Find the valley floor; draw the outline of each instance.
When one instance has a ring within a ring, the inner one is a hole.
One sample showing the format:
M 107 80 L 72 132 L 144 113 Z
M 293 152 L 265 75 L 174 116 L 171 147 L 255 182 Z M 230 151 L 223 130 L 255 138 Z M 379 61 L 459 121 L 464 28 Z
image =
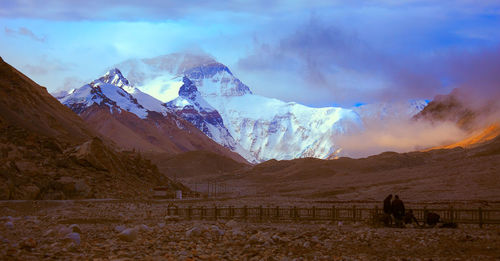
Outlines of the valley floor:
M 496 260 L 500 259 L 500 226 L 487 226 L 481 229 L 476 225 L 460 225 L 458 229 L 377 228 L 365 223 L 333 222 L 299 222 L 293 223 L 247 222 L 230 220 L 208 221 L 177 220 L 173 217 L 165 219 L 168 202 L 130 202 L 106 200 L 82 201 L 0 201 L 0 260 L 32 260 L 55 259 L 82 260 L 134 259 L 149 260 Z M 200 201 L 208 206 L 220 202 Z

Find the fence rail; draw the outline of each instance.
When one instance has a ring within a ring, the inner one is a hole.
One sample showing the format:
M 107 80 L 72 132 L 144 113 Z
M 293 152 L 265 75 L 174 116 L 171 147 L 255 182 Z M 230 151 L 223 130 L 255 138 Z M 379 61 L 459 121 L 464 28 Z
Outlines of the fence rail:
M 307 208 L 301 207 L 264 207 L 260 206 L 256 207 L 219 207 L 216 206 L 212 207 L 167 207 L 167 215 L 174 215 L 190 219 L 230 219 L 261 220 L 273 220 L 278 221 L 282 220 L 301 221 L 350 221 L 355 222 L 372 220 L 377 215 L 382 213 L 382 210 L 377 207 L 371 208 L 353 206 L 351 207 L 311 207 Z M 431 212 L 439 214 L 443 222 L 454 222 L 460 224 L 477 224 L 481 227 L 485 224 L 500 224 L 500 209 L 484 209 L 480 208 L 474 209 L 436 208 L 422 208 L 413 208 L 413 213 L 419 222 L 424 220 L 426 213 Z

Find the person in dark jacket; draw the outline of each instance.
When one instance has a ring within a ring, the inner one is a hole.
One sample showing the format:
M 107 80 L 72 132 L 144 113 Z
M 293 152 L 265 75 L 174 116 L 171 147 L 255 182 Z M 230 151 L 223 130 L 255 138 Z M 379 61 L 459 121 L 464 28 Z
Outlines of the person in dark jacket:
M 384 199 L 383 204 L 383 210 L 385 214 L 389 214 L 389 216 L 392 212 L 392 206 L 391 202 L 392 198 L 392 194 L 390 194 Z
M 398 195 L 395 195 L 395 199 L 392 202 L 392 213 L 394 217 L 396 225 L 397 226 L 402 226 L 402 220 L 405 215 L 405 209 L 404 204 L 402 200 L 400 200 Z
M 393 196 L 391 195 L 393 194 L 390 194 L 384 199 L 383 204 L 383 211 L 384 213 L 382 218 L 385 225 L 386 226 L 391 226 L 393 222 L 392 221 L 392 215 L 391 217 L 392 211 L 392 205 L 391 201 Z

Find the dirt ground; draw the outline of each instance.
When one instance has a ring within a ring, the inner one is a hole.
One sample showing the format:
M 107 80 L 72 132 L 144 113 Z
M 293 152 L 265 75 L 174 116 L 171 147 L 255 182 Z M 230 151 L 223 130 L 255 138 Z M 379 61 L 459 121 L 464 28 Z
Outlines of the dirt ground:
M 108 201 L 2 201 L 0 205 L 0 260 L 51 260 L 55 259 L 78 260 L 140 259 L 145 260 L 500 260 L 500 226 L 486 226 L 481 229 L 476 225 L 461 225 L 456 229 L 443 229 L 435 228 L 423 229 L 414 227 L 400 228 L 377 228 L 365 223 L 332 222 L 262 223 L 233 220 L 178 220 L 174 217 L 166 217 L 165 210 L 167 203 Z

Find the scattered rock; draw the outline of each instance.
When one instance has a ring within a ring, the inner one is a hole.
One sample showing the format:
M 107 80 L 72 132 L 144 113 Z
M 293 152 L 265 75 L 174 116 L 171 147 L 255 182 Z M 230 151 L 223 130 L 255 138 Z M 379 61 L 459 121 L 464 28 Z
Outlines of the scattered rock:
M 61 226 L 58 231 L 58 233 L 60 236 L 64 236 L 72 232 L 73 231 L 69 228 L 65 226 Z
M 169 215 L 171 216 L 165 216 L 164 220 L 168 222 L 176 222 L 180 220 L 180 217 L 179 216 L 175 216 Z
M 6 228 L 11 229 L 15 228 L 14 227 L 14 226 L 13 222 L 9 221 L 4 224 Z
M 19 247 L 22 249 L 30 250 L 30 251 L 35 248 L 36 248 L 37 244 L 37 243 L 34 239 L 30 237 L 31 238 L 26 238 L 22 240 L 19 244 Z
M 72 232 L 80 233 L 81 234 L 82 232 L 80 228 L 77 224 L 73 224 L 68 228 L 70 228 Z
M 139 232 L 143 232 L 143 231 L 147 232 L 151 232 L 153 230 L 150 227 L 144 224 L 140 224 L 142 225 L 138 225 L 134 228 Z
M 118 235 L 119 239 L 120 239 L 124 241 L 131 242 L 137 239 L 138 235 L 138 233 L 137 229 L 133 228 L 129 228 L 124 230 Z
M 231 220 L 227 222 L 226 222 L 225 226 L 230 227 L 228 228 L 233 228 L 238 226 L 238 224 L 235 220 Z
M 201 235 L 203 231 L 204 230 L 199 227 L 200 226 L 196 226 L 186 231 L 186 236 L 189 237 L 196 237 Z
M 126 229 L 127 229 L 126 227 L 122 225 L 117 225 L 119 226 L 115 226 L 114 229 L 115 231 L 119 233 L 125 230 Z
M 50 229 L 46 231 L 43 235 L 44 238 L 53 236 L 55 235 L 55 231 L 52 229 Z
M 80 235 L 79 233 L 73 232 L 68 234 L 63 238 L 66 240 L 68 240 L 72 242 L 77 245 L 80 245 L 81 240 Z
M 218 227 L 219 226 L 214 225 L 211 227 L 211 231 L 215 233 L 218 236 L 223 236 L 225 233 L 226 232 Z

